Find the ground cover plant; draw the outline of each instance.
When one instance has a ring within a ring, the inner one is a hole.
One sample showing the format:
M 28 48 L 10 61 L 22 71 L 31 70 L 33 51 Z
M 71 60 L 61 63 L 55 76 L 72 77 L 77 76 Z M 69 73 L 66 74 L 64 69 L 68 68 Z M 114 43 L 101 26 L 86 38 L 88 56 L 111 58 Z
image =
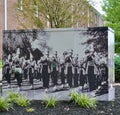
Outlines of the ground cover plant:
M 29 108 L 30 103 L 30 99 L 29 101 L 28 99 L 25 95 L 14 92 L 9 92 L 8 98 L 5 99 L 4 97 L 1 97 L 0 102 L 0 111 L 2 111 L 7 110 L 7 111 L 11 108 L 13 108 L 13 105 L 17 105 L 23 107 L 27 107 L 26 110 L 28 112 L 34 112 L 35 110 L 34 108 L 30 107 Z M 88 94 L 79 94 L 75 91 L 71 91 L 70 96 L 71 100 L 75 103 L 73 104 L 76 104 L 82 107 L 87 108 L 95 108 L 96 106 L 96 102 L 97 102 L 94 98 L 90 98 L 86 95 Z M 58 102 L 56 98 L 55 97 L 45 96 L 45 98 L 43 102 L 46 105 L 43 107 L 48 108 L 50 107 L 51 109 L 52 107 L 54 108 L 57 104 Z
M 74 101 L 72 102 L 77 103 L 77 97 L 80 95 L 75 91 L 71 91 L 70 95 L 71 101 Z
M 9 92 L 8 101 L 8 102 L 13 103 L 15 104 L 17 99 L 19 98 L 19 93 L 11 92 Z
M 87 94 L 80 94 L 75 91 L 71 91 L 70 96 L 71 100 L 76 104 L 82 107 L 87 108 L 96 108 L 97 104 L 97 102 L 95 98 L 89 98 Z
M 8 101 L 5 97 L 1 97 L 0 100 L 0 111 L 4 111 L 7 110 L 8 111 L 11 107 L 12 109 L 12 104 L 8 102 Z
M 25 95 L 13 92 L 10 92 L 7 98 L 3 97 L 0 98 L 0 111 L 6 111 L 7 110 L 8 111 L 10 109 L 14 109 L 14 108 L 16 105 L 24 107 L 26 107 L 30 105 L 30 101 L 28 99 Z M 31 112 L 35 110 L 31 109 L 27 109 L 26 111 L 27 111 Z
M 30 101 L 29 100 L 25 95 L 13 92 L 10 92 L 9 96 L 8 97 L 8 102 L 16 104 L 20 106 L 25 106 L 25 107 L 30 105 Z
M 0 115 L 49 115 L 47 114 L 52 115 L 120 115 L 120 86 L 115 86 L 115 91 L 116 89 L 115 96 L 115 101 L 98 101 L 97 106 L 95 109 L 87 109 L 77 105 L 77 104 L 74 103 L 69 101 L 62 101 L 58 103 L 55 107 L 51 108 L 46 108 L 45 103 L 42 103 L 44 102 L 40 100 L 36 100 L 30 101 L 31 104 L 27 107 L 14 106 L 13 105 L 14 109 L 9 109 L 9 111 L 4 111 L 0 112 Z M 29 107 L 31 111 L 31 108 L 35 109 L 33 110 L 35 111 L 29 112 Z M 28 108 L 28 112 L 27 110 Z
M 52 97 L 46 96 L 45 101 L 44 101 L 47 109 L 47 107 L 55 107 L 57 103 L 57 99 L 54 97 Z
M 35 109 L 31 107 L 31 109 L 29 106 L 27 109 L 26 107 L 26 112 L 30 113 L 35 111 Z
M 95 98 L 89 98 L 87 94 L 81 94 L 77 97 L 76 101 L 79 106 L 86 108 L 96 108 L 97 104 L 96 106 L 97 103 Z
M 99 101 L 98 100 L 97 105 L 95 109 L 88 108 L 90 109 L 84 108 L 82 107 L 77 104 L 76 104 L 72 101 L 62 101 L 57 104 L 56 105 L 56 106 L 52 108 L 48 107 L 46 109 L 46 106 L 44 102 L 40 100 L 34 100 L 29 102 L 31 103 L 28 107 L 14 106 L 13 104 L 14 109 L 9 109 L 9 111 L 3 110 L 5 111 L 0 111 L 0 115 L 24 115 L 22 114 L 27 115 L 49 115 L 47 114 L 52 115 L 120 115 L 120 85 L 119 86 L 115 86 L 115 101 Z M 33 109 L 35 110 L 32 110 Z
M 25 107 L 30 105 L 30 101 L 28 99 L 25 95 L 21 95 L 17 98 L 16 103 L 17 105 L 21 106 L 25 106 Z

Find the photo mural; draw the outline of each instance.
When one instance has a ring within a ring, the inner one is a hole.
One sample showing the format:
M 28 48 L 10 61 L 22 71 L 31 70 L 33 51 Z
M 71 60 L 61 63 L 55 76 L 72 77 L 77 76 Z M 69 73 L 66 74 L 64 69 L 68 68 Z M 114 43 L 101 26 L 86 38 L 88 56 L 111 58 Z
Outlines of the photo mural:
M 90 28 L 68 29 L 64 29 L 28 30 L 10 30 L 4 31 L 3 40 L 3 70 L 2 89 L 3 93 L 8 90 L 15 91 L 26 94 L 30 99 L 43 99 L 44 95 L 49 94 L 47 95 L 55 96 L 61 100 L 65 100 L 69 99 L 69 94 L 71 90 L 75 90 L 79 93 L 87 93 L 91 97 L 98 97 L 102 98 L 101 95 L 108 96 L 109 90 L 109 71 L 108 64 L 109 66 L 108 37 L 108 27 L 97 27 L 95 28 Z

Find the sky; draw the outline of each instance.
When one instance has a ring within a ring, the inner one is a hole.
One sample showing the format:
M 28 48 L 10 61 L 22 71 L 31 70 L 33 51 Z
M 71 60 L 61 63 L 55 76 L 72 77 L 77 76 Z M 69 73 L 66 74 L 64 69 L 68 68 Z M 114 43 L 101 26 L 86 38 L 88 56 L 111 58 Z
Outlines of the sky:
M 102 7 L 101 7 L 103 3 L 103 0 L 92 0 L 94 4 L 94 7 L 102 14 L 104 14 L 103 10 L 102 12 Z

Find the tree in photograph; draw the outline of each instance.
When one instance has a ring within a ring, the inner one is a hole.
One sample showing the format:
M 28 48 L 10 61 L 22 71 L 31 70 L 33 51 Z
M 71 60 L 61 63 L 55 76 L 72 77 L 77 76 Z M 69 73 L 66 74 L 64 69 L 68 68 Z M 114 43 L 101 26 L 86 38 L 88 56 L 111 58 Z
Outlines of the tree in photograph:
M 120 1 L 118 0 L 104 0 L 103 10 L 105 11 L 104 18 L 106 21 L 106 25 L 110 27 L 115 30 L 115 51 L 116 53 L 120 53 Z
M 86 42 L 82 43 L 82 45 L 86 45 L 86 47 L 90 46 L 92 43 L 93 47 L 94 52 L 99 53 L 100 53 L 106 57 L 109 55 L 107 55 L 108 49 L 108 43 L 107 36 L 108 30 L 107 32 L 108 28 L 107 27 L 101 28 L 97 27 L 99 28 L 95 27 L 97 28 L 87 28 L 89 29 L 85 32 L 84 33 L 85 35 L 89 35 L 90 37 Z
M 23 57 L 24 56 L 28 59 L 30 59 L 30 54 L 32 55 L 35 60 L 39 60 L 42 55 L 43 57 L 43 51 L 44 53 L 46 49 L 47 50 L 51 51 L 52 49 L 52 48 L 48 46 L 47 42 L 46 42 L 48 38 L 48 36 L 46 32 L 42 30 L 40 31 L 35 30 L 31 31 L 17 30 L 19 31 L 13 31 L 5 32 L 4 35 L 3 48 L 4 56 L 12 55 L 12 53 L 16 53 L 18 47 L 19 49 L 20 47 L 20 53 L 19 57 Z M 36 45 L 34 43 L 36 41 L 36 39 L 38 44 L 36 44 Z M 33 49 L 33 44 L 34 44 L 35 46 L 34 47 Z M 38 34 L 39 32 L 39 36 Z M 40 36 L 42 37 L 39 37 Z
M 91 10 L 92 12 L 92 8 L 89 4 L 87 0 L 18 0 L 23 2 L 18 2 L 15 6 L 18 8 L 17 13 L 17 18 L 20 24 L 23 28 L 42 28 L 47 27 L 46 25 L 48 24 L 50 28 L 58 28 L 71 27 L 78 26 L 78 25 L 83 27 L 84 26 L 88 26 L 88 21 L 92 21 L 92 17 L 89 16 L 88 11 Z

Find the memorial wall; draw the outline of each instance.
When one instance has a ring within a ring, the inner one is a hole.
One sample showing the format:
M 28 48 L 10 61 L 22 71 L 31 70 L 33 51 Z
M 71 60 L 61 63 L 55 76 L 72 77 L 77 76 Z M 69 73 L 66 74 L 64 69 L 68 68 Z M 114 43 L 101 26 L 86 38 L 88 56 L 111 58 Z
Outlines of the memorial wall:
M 111 86 L 114 82 L 114 31 L 107 27 L 96 27 L 94 28 L 81 28 L 73 29 L 69 28 L 65 29 L 52 29 L 38 30 L 40 29 L 34 30 L 10 30 L 4 31 L 3 40 L 3 68 L 2 89 L 3 93 L 8 90 L 17 91 L 17 92 L 26 94 L 30 99 L 44 99 L 44 95 L 56 96 L 60 100 L 69 100 L 69 94 L 71 90 L 75 90 L 79 93 L 87 93 L 90 97 L 94 97 L 100 100 L 114 100 L 114 88 Z

